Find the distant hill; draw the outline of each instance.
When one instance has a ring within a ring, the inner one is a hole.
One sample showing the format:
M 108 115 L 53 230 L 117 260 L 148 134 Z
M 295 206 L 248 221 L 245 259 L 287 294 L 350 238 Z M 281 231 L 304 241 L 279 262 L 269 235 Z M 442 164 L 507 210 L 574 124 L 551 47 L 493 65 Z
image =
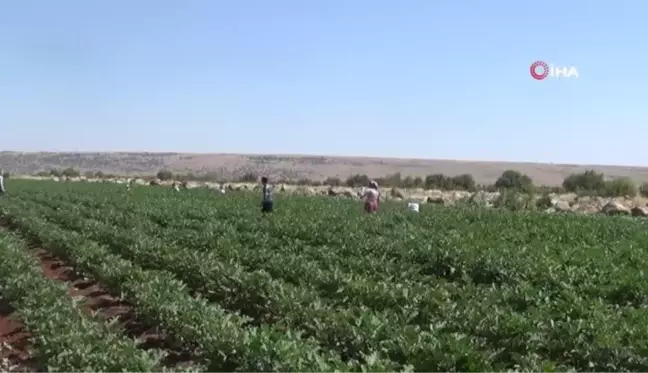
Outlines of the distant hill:
M 648 167 L 574 165 L 529 163 L 489 162 L 422 159 L 371 158 L 366 157 L 275 155 L 211 154 L 134 152 L 130 153 L 26 152 L 0 152 L 0 168 L 14 174 L 32 174 L 42 171 L 72 167 L 83 172 L 100 172 L 124 175 L 153 175 L 163 168 L 178 173 L 205 173 L 210 172 L 223 178 L 230 179 L 249 173 L 264 174 L 273 178 L 322 180 L 328 177 L 336 177 L 345 178 L 354 174 L 366 174 L 372 177 L 379 177 L 399 171 L 404 176 L 422 176 L 439 173 L 451 176 L 467 173 L 471 173 L 478 183 L 487 184 L 493 183 L 502 172 L 508 169 L 513 169 L 529 175 L 537 185 L 560 185 L 565 177 L 572 173 L 593 169 L 610 177 L 629 177 L 638 182 L 648 182 Z

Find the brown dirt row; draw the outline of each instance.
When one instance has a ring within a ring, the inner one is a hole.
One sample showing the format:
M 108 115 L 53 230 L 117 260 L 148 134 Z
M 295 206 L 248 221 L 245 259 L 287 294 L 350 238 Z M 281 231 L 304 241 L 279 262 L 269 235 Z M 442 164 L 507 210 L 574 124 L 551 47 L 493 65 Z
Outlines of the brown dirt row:
M 83 276 L 70 265 L 55 256 L 44 248 L 37 245 L 31 245 L 30 252 L 39 261 L 44 275 L 53 281 L 66 283 L 68 290 L 68 294 L 72 297 L 81 298 L 81 303 L 88 312 L 93 312 L 102 320 L 107 322 L 115 318 L 119 326 L 128 337 L 144 341 L 138 347 L 144 350 L 156 348 L 163 350 L 168 354 L 162 364 L 169 368 L 195 365 L 196 357 L 176 345 L 168 338 L 160 327 L 148 325 L 138 318 L 136 310 L 132 304 L 109 291 L 107 287 L 96 281 Z M 10 346 L 6 353 L 0 349 L 0 355 L 10 366 L 16 366 L 15 371 L 40 371 L 29 360 L 30 343 L 28 338 L 32 335 L 25 330 L 20 320 L 19 313 L 6 304 L 3 308 L 0 301 L 0 346 Z M 0 220 L 0 229 L 9 229 L 7 222 Z M 0 371 L 6 370 L 0 365 Z
M 0 371 L 13 372 L 29 372 L 42 371 L 37 365 L 30 355 L 30 350 L 31 342 L 30 340 L 31 334 L 26 330 L 18 313 L 5 299 L 0 299 Z

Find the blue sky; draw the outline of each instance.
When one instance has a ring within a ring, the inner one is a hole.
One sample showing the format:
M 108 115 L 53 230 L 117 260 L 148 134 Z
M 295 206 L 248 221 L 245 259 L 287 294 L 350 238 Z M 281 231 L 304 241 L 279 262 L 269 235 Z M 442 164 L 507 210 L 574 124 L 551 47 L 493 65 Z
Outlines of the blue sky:
M 1 0 L 0 15 L 0 150 L 165 151 L 258 153 L 287 153 L 640 165 L 648 162 L 644 131 L 648 122 L 648 2 L 644 1 L 400 0 L 129 0 L 97 1 L 79 0 Z M 578 68 L 579 79 L 534 81 L 528 68 L 535 59 Z

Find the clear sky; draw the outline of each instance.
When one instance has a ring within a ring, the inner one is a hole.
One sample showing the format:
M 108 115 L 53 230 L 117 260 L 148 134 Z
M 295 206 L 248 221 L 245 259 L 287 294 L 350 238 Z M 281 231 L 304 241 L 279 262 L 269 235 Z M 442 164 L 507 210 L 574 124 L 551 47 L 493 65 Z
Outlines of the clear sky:
M 163 151 L 262 153 L 291 153 L 606 164 L 648 165 L 645 135 L 648 118 L 648 1 L 399 0 L 0 0 L 0 150 Z M 534 81 L 528 68 L 535 59 L 578 68 L 579 79 Z

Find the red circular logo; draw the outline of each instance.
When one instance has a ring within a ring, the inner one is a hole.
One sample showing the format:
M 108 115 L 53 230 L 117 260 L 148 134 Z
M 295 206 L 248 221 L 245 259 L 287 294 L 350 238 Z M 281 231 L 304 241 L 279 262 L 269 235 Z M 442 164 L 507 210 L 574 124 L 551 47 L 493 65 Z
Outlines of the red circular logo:
M 542 80 L 546 78 L 549 73 L 549 69 L 548 64 L 542 61 L 537 61 L 533 63 L 532 63 L 530 67 L 530 73 L 533 78 L 537 80 Z M 542 70 L 539 74 L 538 70 Z

